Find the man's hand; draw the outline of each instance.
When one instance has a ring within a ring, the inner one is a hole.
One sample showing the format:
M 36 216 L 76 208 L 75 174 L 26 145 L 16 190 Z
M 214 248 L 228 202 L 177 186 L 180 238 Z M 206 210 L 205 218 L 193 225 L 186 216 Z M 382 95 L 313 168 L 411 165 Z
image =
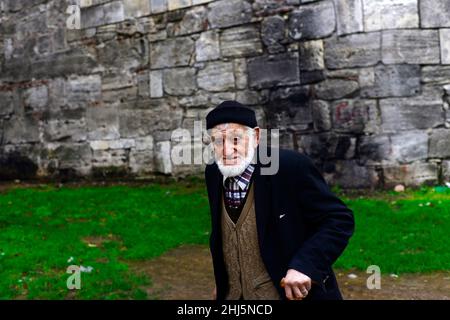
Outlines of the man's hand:
M 217 291 L 216 286 L 215 286 L 212 293 L 213 300 L 216 300 L 217 298 Z
M 280 284 L 285 290 L 286 297 L 290 300 L 300 300 L 306 297 L 311 288 L 311 278 L 304 274 L 298 271 L 290 268 L 287 272 L 286 276 L 282 279 Z

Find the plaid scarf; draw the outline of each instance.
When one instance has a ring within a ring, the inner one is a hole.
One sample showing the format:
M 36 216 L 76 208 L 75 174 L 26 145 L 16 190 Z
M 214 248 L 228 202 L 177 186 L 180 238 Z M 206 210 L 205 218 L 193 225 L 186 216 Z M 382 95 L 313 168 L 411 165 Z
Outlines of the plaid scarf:
M 237 208 L 240 206 L 246 195 L 248 187 L 250 183 L 251 177 L 254 170 L 254 165 L 250 164 L 241 175 L 234 177 L 224 178 L 223 185 L 224 183 L 224 200 L 226 205 L 232 208 Z

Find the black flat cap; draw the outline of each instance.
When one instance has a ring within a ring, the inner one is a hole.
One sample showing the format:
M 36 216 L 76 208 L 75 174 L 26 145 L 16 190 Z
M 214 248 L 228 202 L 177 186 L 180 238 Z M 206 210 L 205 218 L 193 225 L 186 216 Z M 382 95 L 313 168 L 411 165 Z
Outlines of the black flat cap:
M 247 107 L 236 101 L 228 100 L 221 103 L 208 113 L 206 117 L 206 129 L 208 130 L 219 124 L 226 123 L 236 123 L 244 125 L 253 128 L 257 126 L 256 116 L 254 110 Z

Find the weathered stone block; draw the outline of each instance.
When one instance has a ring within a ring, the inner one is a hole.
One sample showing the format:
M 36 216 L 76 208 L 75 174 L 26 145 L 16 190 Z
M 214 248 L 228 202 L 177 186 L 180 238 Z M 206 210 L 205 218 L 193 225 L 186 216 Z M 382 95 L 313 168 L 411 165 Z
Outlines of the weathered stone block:
M 150 0 L 150 5 L 152 14 L 153 13 L 159 13 L 163 12 L 167 10 L 167 1 L 169 0 Z
M 140 71 L 137 75 L 137 82 L 138 96 L 146 98 L 150 97 L 150 78 L 149 73 L 146 69 L 145 71 Z
M 156 143 L 155 154 L 155 169 L 159 172 L 165 174 L 169 174 L 172 172 L 171 149 L 171 145 L 170 141 L 162 141 Z
M 337 31 L 338 35 L 344 35 L 354 33 L 362 32 L 364 29 L 362 0 L 334 0 L 336 10 L 337 24 Z
M 62 144 L 50 148 L 52 156 L 57 160 L 57 168 L 60 172 L 69 170 L 69 171 L 73 170 L 77 173 L 81 175 L 89 174 L 91 168 L 92 152 L 88 144 L 86 143 L 79 144 Z
M 266 113 L 268 118 L 269 127 L 284 130 L 300 131 L 309 129 L 313 122 L 311 110 L 311 96 L 308 87 L 288 87 L 286 88 L 282 88 L 272 91 L 268 105 L 266 109 Z
M 225 100 L 234 100 L 236 99 L 236 95 L 235 92 L 231 91 L 227 91 L 225 92 L 219 92 L 209 93 L 209 97 L 208 98 L 210 102 L 210 105 L 217 105 L 224 101 Z
M 370 67 L 366 68 L 361 68 L 359 69 L 358 80 L 360 87 L 363 88 L 373 87 L 375 83 L 375 68 L 373 67 Z
M 162 130 L 173 130 L 181 126 L 183 114 L 183 109 L 176 105 L 170 103 L 170 101 L 159 101 L 152 106 L 150 101 L 142 101 L 140 108 L 124 108 L 119 111 L 119 127 L 120 137 L 125 138 L 132 138 L 151 135 L 152 134 Z
M 351 69 L 331 70 L 327 70 L 326 73 L 327 78 L 350 80 L 352 80 L 357 81 L 359 77 L 360 72 L 358 72 L 362 69 L 351 68 Z
M 94 170 L 97 168 L 106 168 L 113 171 L 112 167 L 117 167 L 116 172 L 120 168 L 127 168 L 128 156 L 129 151 L 121 149 L 111 149 L 107 150 L 93 150 L 92 161 L 93 172 L 103 175 L 109 173 L 101 170 Z
M 335 29 L 336 25 L 334 6 L 332 1 L 327 0 L 311 4 L 300 6 L 298 10 L 291 12 L 289 20 L 289 35 L 293 40 L 315 39 L 327 37 L 332 34 Z
M 314 41 L 301 42 L 299 45 L 300 59 L 300 70 L 312 71 L 315 70 L 320 70 L 324 69 L 324 59 L 323 52 L 324 54 L 323 41 L 321 40 L 312 40 Z
M 450 28 L 446 28 L 448 29 L 440 29 L 439 32 L 440 37 L 441 61 L 442 64 L 450 64 Z
M 447 160 L 442 162 L 442 176 L 445 182 L 450 182 L 450 160 Z
M 360 93 L 361 97 L 376 98 L 385 97 L 408 96 L 417 95 L 420 91 L 420 84 L 421 78 L 420 67 L 416 65 L 390 65 L 388 66 L 380 65 L 375 67 L 372 85 L 367 76 L 364 83 L 368 87 L 362 87 Z
M 244 26 L 240 27 L 227 29 L 223 31 L 220 37 L 221 48 L 222 56 L 227 57 L 241 56 L 256 55 L 262 53 L 262 46 L 258 30 L 253 26 Z
M 243 59 L 235 59 L 233 62 L 235 79 L 236 81 L 236 88 L 239 89 L 243 89 L 247 88 L 248 83 L 247 70 L 247 64 L 246 60 L 242 58 Z
M 208 20 L 210 24 L 211 28 L 223 28 L 247 23 L 251 21 L 252 16 L 252 12 L 251 5 L 247 1 L 239 0 L 221 0 L 211 3 L 209 6 L 210 10 L 208 13 Z
M 124 101 L 128 100 L 133 99 L 138 96 L 138 88 L 135 86 L 131 86 L 133 87 L 118 88 L 111 90 L 105 90 L 102 92 L 103 102 L 107 104 L 116 103 L 120 101 Z
M 286 37 L 286 24 L 284 18 L 280 16 L 272 16 L 264 19 L 261 24 L 261 34 L 262 40 L 265 45 L 268 49 L 269 53 L 273 53 L 285 51 L 283 44 Z
M 174 39 L 169 39 L 162 41 L 154 43 L 151 47 L 150 54 L 151 68 L 154 69 L 166 67 L 181 66 L 185 66 L 189 65 L 190 58 L 194 50 L 194 41 L 188 37 L 181 37 Z
M 300 151 L 305 153 L 315 159 L 325 160 L 348 159 L 354 157 L 355 138 L 347 136 L 339 136 L 333 133 L 321 133 L 323 134 L 309 135 L 301 135 L 298 140 L 298 144 Z
M 40 79 L 62 77 L 73 74 L 90 74 L 97 67 L 97 63 L 89 53 L 78 48 L 76 48 L 42 57 L 39 60 L 35 60 L 30 63 L 24 63 L 23 59 L 14 59 L 5 64 L 2 73 L 2 79 L 5 81 L 17 82 L 24 81 L 28 81 L 32 78 Z
M 362 136 L 359 144 L 358 153 L 363 161 L 368 164 L 376 164 L 382 162 L 388 162 L 392 160 L 392 150 L 390 136 L 385 134 L 380 135 Z
M 85 141 L 87 137 L 86 128 L 86 123 L 85 119 L 58 119 L 47 121 L 44 125 L 44 139 L 51 142 L 58 141 L 69 141 L 80 142 Z
M 430 137 L 430 147 L 429 156 L 433 158 L 446 158 L 450 157 L 450 129 L 439 129 L 437 130 L 433 130 Z
M 119 140 L 115 140 L 109 141 L 109 148 L 112 149 L 127 149 L 134 148 L 135 146 L 135 140 L 133 139 L 117 139 Z
M 126 18 L 136 18 L 148 15 L 151 13 L 150 8 L 150 0 L 127 0 L 123 2 L 124 4 L 124 13 Z
M 25 108 L 33 110 L 42 110 L 46 108 L 48 104 L 49 99 L 49 95 L 47 86 L 36 86 L 38 87 L 33 87 L 25 90 L 24 95 L 23 93 L 24 104 Z
M 115 1 L 97 6 L 93 6 L 81 9 L 81 28 L 88 28 L 103 25 L 110 24 L 121 21 L 125 20 L 125 10 L 122 1 Z
M 80 0 L 79 3 L 80 7 L 83 8 L 88 7 L 93 5 L 93 0 Z
M 190 134 L 192 139 L 196 141 L 203 141 L 203 136 L 199 137 L 197 135 L 199 134 L 197 130 L 201 125 L 201 130 L 200 134 L 206 134 L 206 123 L 205 119 L 207 114 L 212 108 L 188 108 L 183 119 L 182 128 L 188 130 Z M 179 141 L 171 137 L 171 141 Z
M 276 14 L 282 14 L 290 11 L 300 4 L 300 0 L 255 0 L 251 1 L 255 17 L 272 16 Z
M 219 34 L 214 30 L 201 33 L 200 37 L 196 42 L 196 61 L 203 61 L 214 60 L 219 59 L 220 55 Z
M 450 66 L 424 66 L 422 69 L 422 80 L 424 83 L 443 84 L 448 84 L 450 77 Z
M 375 186 L 379 183 L 379 178 L 376 171 L 372 167 L 362 166 L 355 160 L 350 160 L 348 161 L 337 161 L 335 167 L 335 171 L 332 176 L 330 184 L 339 186 L 343 188 L 351 188 L 355 189 L 362 188 L 369 188 Z M 355 179 L 356 176 L 359 179 Z
M 276 135 L 279 142 L 279 146 L 280 148 L 291 149 L 295 149 L 294 136 L 294 134 L 293 133 L 286 130 L 282 130 Z
M 418 162 L 408 165 L 397 165 L 387 166 L 383 167 L 383 172 L 385 187 L 389 188 L 394 186 L 398 184 L 403 184 L 407 186 L 433 185 L 437 184 L 438 180 L 438 168 L 437 164 L 433 163 L 425 163 Z
M 428 156 L 428 134 L 424 131 L 407 131 L 391 136 L 391 140 L 392 152 L 391 158 L 393 161 L 397 161 L 401 163 L 407 163 L 419 160 L 426 160 Z
M 259 105 L 264 103 L 267 102 L 267 94 L 263 92 L 257 91 L 244 90 L 242 91 L 237 91 L 236 94 L 236 100 L 245 105 Z
M 134 84 L 134 80 L 133 76 L 134 76 L 131 72 L 127 72 L 120 70 L 121 71 L 104 72 L 102 76 L 101 82 L 103 94 L 106 91 L 113 91 L 132 87 Z
M 342 101 L 337 101 L 332 104 L 331 111 L 333 122 L 333 126 L 336 132 L 360 133 L 367 132 L 375 132 L 378 122 L 377 105 L 375 100 L 344 100 Z
M 154 141 L 153 136 L 149 135 L 149 136 L 135 138 L 135 150 L 138 151 L 153 150 L 154 146 Z
M 180 97 L 179 100 L 178 100 L 181 106 L 190 107 L 205 107 L 209 105 L 209 100 L 210 94 L 202 90 L 198 90 L 195 95 L 183 97 Z M 188 111 L 190 110 L 192 109 L 188 109 Z
M 15 106 L 19 104 L 17 98 L 15 98 L 16 94 L 12 91 L 0 91 L 0 117 L 9 115 L 14 112 Z
M 198 32 L 206 30 L 208 24 L 207 17 L 207 12 L 205 7 L 196 7 L 187 11 L 180 22 L 176 26 L 174 32 L 174 36 L 184 35 Z
M 2 140 L 3 144 L 17 144 L 35 142 L 40 142 L 40 126 L 39 119 L 35 119 L 32 115 L 28 115 L 23 116 L 16 115 L 4 121 L 3 126 L 3 138 Z
M 235 88 L 235 82 L 233 70 L 233 64 L 230 62 L 209 62 L 204 69 L 198 71 L 197 81 L 199 88 L 204 89 L 210 91 L 226 91 Z
M 274 56 L 262 56 L 248 59 L 248 64 L 249 82 L 251 87 L 266 88 L 279 85 L 288 85 L 299 84 L 300 80 L 299 73 L 299 68 L 298 53 L 287 53 Z
M 168 94 L 173 95 L 190 95 L 194 93 L 196 88 L 195 75 L 195 68 L 172 68 L 164 70 L 164 89 Z
M 205 4 L 216 0 L 192 0 L 192 4 L 194 5 Z
M 358 82 L 356 81 L 341 79 L 327 79 L 315 85 L 315 91 L 316 95 L 319 99 L 328 100 L 332 100 L 344 98 L 353 96 L 358 91 L 359 87 Z
M 381 59 L 381 37 L 379 32 L 373 32 L 375 33 L 357 34 L 340 37 L 333 37 L 325 41 L 325 59 L 327 67 L 331 69 L 337 69 L 351 67 L 358 67 L 371 66 L 377 64 Z
M 365 27 L 365 31 L 376 31 L 384 29 L 418 28 L 419 26 L 418 0 L 379 0 L 375 1 L 369 0 L 364 0 L 363 7 L 364 7 Z
M 382 124 L 381 126 L 384 132 L 394 132 L 403 130 L 426 129 L 433 128 L 444 124 L 444 112 L 442 102 L 429 100 L 402 98 L 393 98 L 389 99 L 381 99 L 380 104 Z
M 74 108 L 77 107 L 85 108 L 90 105 L 94 105 L 99 103 L 102 98 L 102 86 L 101 77 L 98 75 L 90 75 L 88 76 L 70 77 L 67 82 L 67 101 L 70 107 Z
M 450 2 L 447 0 L 419 0 L 420 8 L 421 26 L 425 28 L 450 27 Z
M 109 148 L 109 144 L 110 140 L 93 140 L 89 142 L 91 149 L 96 151 L 97 150 L 108 150 Z
M 308 84 L 312 84 L 317 83 L 322 81 L 326 78 L 323 70 L 316 70 L 314 71 L 302 71 L 300 75 L 300 83 L 303 85 Z
M 445 94 L 447 97 L 450 96 L 450 84 L 446 85 L 443 86 L 443 87 Z
M 124 8 L 123 3 L 122 1 L 112 1 L 114 2 L 107 3 L 103 5 L 104 9 L 104 24 L 110 24 L 125 20 Z
M 385 64 L 403 63 L 416 64 L 436 64 L 440 63 L 440 52 L 438 30 L 388 30 L 382 32 L 382 59 Z
M 318 100 L 314 100 L 312 103 L 312 115 L 314 126 L 315 131 L 321 132 L 322 131 L 327 131 L 331 129 L 331 122 L 330 109 L 328 103 L 324 101 Z
M 134 34 L 129 36 L 127 35 L 125 39 L 108 41 L 102 51 L 98 50 L 99 56 L 99 61 L 109 66 L 118 67 L 118 61 L 120 61 L 120 69 L 125 70 L 147 69 L 149 62 L 149 46 L 146 38 Z
M 117 105 L 102 105 L 98 106 L 93 106 L 88 108 L 86 112 L 87 136 L 88 140 L 110 140 L 119 138 L 119 118 Z
M 131 172 L 140 176 L 153 173 L 155 169 L 154 168 L 154 154 L 153 150 L 139 151 L 135 150 L 131 150 L 129 154 L 129 167 Z
M 156 71 L 150 71 L 150 95 L 152 98 L 156 98 L 164 96 L 163 95 L 162 72 L 163 71 L 158 70 L 154 70 Z
M 175 10 L 187 7 L 192 5 L 192 0 L 167 0 L 168 2 L 168 10 Z

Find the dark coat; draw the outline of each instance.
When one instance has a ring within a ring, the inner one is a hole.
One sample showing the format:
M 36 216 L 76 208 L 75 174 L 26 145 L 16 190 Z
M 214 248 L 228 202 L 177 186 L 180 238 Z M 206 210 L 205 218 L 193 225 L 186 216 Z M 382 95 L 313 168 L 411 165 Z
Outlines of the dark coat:
M 279 171 L 273 175 L 261 175 L 261 163 L 256 163 L 253 175 L 255 207 L 259 244 L 262 259 L 273 282 L 282 297 L 286 299 L 284 290 L 280 285 L 280 280 L 285 276 L 288 269 L 294 269 L 307 275 L 312 279 L 313 285 L 307 297 L 308 300 L 329 299 L 342 299 L 333 270 L 332 265 L 345 249 L 354 229 L 354 219 L 352 211 L 332 193 L 324 179 L 308 157 L 295 151 L 279 149 Z M 217 300 L 223 300 L 228 286 L 227 275 L 223 258 L 220 223 L 222 186 L 223 176 L 215 163 L 206 166 L 205 175 L 211 214 L 212 230 L 211 228 L 210 244 L 217 290 Z

